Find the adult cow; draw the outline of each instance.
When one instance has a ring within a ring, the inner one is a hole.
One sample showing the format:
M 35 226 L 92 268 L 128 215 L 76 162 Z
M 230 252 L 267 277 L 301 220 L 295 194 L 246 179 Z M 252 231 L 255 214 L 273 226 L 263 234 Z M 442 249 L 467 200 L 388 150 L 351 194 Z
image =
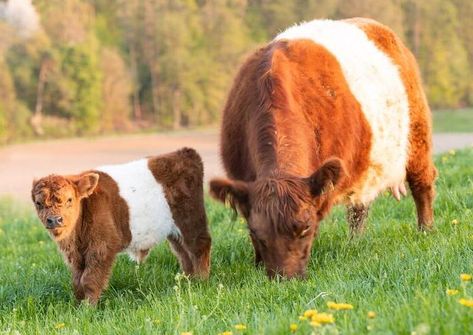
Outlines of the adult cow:
M 433 223 L 434 182 L 436 171 L 431 158 L 431 129 L 430 112 L 422 87 L 415 59 L 397 36 L 388 28 L 373 20 L 357 18 L 340 21 L 317 20 L 291 27 L 248 58 L 237 75 L 224 110 L 221 132 L 221 155 L 229 179 L 213 179 L 210 184 L 211 194 L 223 202 L 227 201 L 247 219 L 257 262 L 263 262 L 270 277 L 279 274 L 288 277 L 304 275 L 313 239 L 320 221 L 334 204 L 342 203 L 348 206 L 348 218 L 352 232 L 361 231 L 369 204 L 385 189 L 403 190 L 404 180 L 408 181 L 417 208 L 419 229 L 429 229 Z

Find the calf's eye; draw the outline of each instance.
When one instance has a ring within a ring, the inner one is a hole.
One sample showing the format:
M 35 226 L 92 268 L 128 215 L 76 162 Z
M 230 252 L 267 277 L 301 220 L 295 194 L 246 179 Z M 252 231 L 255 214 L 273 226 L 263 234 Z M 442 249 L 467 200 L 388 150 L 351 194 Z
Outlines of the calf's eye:
M 37 207 L 41 207 L 41 202 L 37 201 L 35 203 Z

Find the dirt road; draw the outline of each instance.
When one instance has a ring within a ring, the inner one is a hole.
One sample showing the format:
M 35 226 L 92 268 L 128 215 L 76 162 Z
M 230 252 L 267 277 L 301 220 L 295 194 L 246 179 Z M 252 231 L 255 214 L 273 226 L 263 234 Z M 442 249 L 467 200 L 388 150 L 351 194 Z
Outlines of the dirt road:
M 152 135 L 132 135 L 91 139 L 78 139 L 60 140 L 14 145 L 0 148 L 0 197 L 5 195 L 22 200 L 28 200 L 32 179 L 52 173 L 64 174 L 69 173 L 75 173 L 105 164 L 120 163 L 150 155 L 160 154 L 186 146 L 194 147 L 202 156 L 205 167 L 205 179 L 208 180 L 215 176 L 224 176 L 218 153 L 218 134 L 216 130 Z M 434 139 L 435 153 L 473 145 L 473 134 L 435 134 Z

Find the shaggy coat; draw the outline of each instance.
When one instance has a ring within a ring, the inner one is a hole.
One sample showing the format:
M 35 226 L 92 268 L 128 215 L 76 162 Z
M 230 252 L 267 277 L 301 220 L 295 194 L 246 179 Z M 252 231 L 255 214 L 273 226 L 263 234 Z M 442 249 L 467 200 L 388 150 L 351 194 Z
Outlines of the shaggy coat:
M 208 230 L 203 198 L 203 166 L 200 156 L 192 149 L 186 148 L 173 153 L 135 161 L 126 164 L 105 166 L 73 176 L 50 175 L 33 183 L 32 196 L 39 217 L 57 244 L 72 272 L 73 286 L 75 295 L 78 300 L 88 299 L 92 304 L 97 302 L 108 281 L 115 257 L 121 251 L 127 252 L 131 258 L 140 263 L 144 260 L 153 246 L 167 238 L 185 273 L 206 278 L 209 274 L 211 241 Z
M 313 239 L 320 221 L 335 203 L 344 203 L 348 208 L 348 217 L 353 232 L 361 230 L 370 203 L 385 189 L 391 189 L 396 197 L 405 192 L 404 181 L 407 180 L 417 207 L 419 229 L 429 229 L 433 222 L 434 182 L 436 171 L 432 162 L 430 112 L 422 87 L 415 59 L 399 38 L 388 28 L 373 20 L 358 18 L 340 21 L 317 20 L 294 26 L 279 34 L 273 41 L 250 56 L 241 68 L 235 80 L 224 110 L 221 133 L 221 156 L 229 179 L 217 179 L 210 182 L 211 194 L 221 201 L 228 201 L 247 218 L 257 262 L 263 261 L 270 276 L 279 273 L 289 277 L 304 274 Z

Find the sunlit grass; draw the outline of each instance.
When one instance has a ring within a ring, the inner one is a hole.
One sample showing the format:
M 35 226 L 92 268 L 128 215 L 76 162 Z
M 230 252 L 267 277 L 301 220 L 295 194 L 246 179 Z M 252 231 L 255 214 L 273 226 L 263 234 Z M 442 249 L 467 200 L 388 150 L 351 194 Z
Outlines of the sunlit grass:
M 110 286 L 97 309 L 75 303 L 70 285 L 69 272 L 55 246 L 41 226 L 30 208 L 5 200 L 0 203 L 0 334 L 106 334 L 217 334 L 226 332 L 236 334 L 336 334 L 412 334 L 469 334 L 473 323 L 473 307 L 468 307 L 473 297 L 473 283 L 460 274 L 473 274 L 473 149 L 440 156 L 436 160 L 440 175 L 437 183 L 438 193 L 435 206 L 436 230 L 429 234 L 419 233 L 416 228 L 414 206 L 410 196 L 398 203 L 390 196 L 382 196 L 372 207 L 365 234 L 354 240 L 349 240 L 344 210 L 338 207 L 323 224 L 320 234 L 314 245 L 306 281 L 268 281 L 263 271 L 253 266 L 253 253 L 245 225 L 228 210 L 209 199 L 206 204 L 213 238 L 211 279 L 207 282 L 189 281 L 184 276 L 176 276 L 179 270 L 178 263 L 165 244 L 156 248 L 146 263 L 139 267 L 121 255 L 115 266 Z M 316 310 L 318 314 L 303 318 L 306 310 Z

